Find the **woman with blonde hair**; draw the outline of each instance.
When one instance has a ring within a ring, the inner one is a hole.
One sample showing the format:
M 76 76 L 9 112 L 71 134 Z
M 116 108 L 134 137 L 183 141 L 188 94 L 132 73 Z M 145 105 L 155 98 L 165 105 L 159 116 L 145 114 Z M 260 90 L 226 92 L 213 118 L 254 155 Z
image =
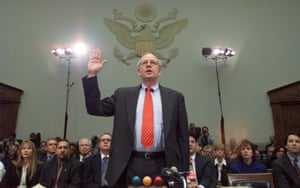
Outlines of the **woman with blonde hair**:
M 36 149 L 34 143 L 28 140 L 26 140 L 21 143 L 18 149 L 18 153 L 17 158 L 7 165 L 7 170 L 4 176 L 0 187 L 23 188 L 28 188 L 32 187 L 37 184 L 38 184 L 38 181 L 40 174 L 42 166 L 42 162 L 38 161 L 37 158 Z

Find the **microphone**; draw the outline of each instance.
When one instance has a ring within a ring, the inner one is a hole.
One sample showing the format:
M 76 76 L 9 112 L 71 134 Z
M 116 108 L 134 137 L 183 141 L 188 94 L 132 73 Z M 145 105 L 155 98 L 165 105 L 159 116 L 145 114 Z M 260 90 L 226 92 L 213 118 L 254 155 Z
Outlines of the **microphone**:
M 169 169 L 174 173 L 172 174 L 175 174 L 181 176 L 185 176 L 189 174 L 191 172 L 185 171 L 182 172 L 178 171 L 177 167 L 173 166 Z
M 144 186 L 149 187 L 151 185 L 152 181 L 151 177 L 149 176 L 145 176 L 142 181 L 144 185 Z
M 153 182 L 155 186 L 162 186 L 163 184 L 163 180 L 161 176 L 157 176 L 155 177 Z
M 140 186 L 141 184 L 141 178 L 139 176 L 136 176 L 132 177 L 132 185 L 135 186 Z
M 173 176 L 174 172 L 175 171 L 173 171 L 169 168 L 166 167 L 162 169 L 161 174 L 164 176 L 170 177 Z
M 174 187 L 176 182 L 182 182 L 183 186 L 183 188 L 187 188 L 186 175 L 190 173 L 188 172 L 179 172 L 177 168 L 178 167 L 173 166 L 169 168 L 163 168 L 161 174 L 162 172 L 162 175 L 167 177 L 169 178 L 167 182 L 168 182 L 169 187 Z

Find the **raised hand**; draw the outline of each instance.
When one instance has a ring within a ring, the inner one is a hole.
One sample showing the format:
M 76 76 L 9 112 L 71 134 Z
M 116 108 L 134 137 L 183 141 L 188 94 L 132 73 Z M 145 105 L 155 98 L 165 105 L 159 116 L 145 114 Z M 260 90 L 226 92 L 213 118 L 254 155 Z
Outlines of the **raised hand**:
M 88 64 L 88 77 L 91 77 L 96 76 L 99 71 L 103 69 L 105 62 L 106 64 L 106 60 L 102 60 L 101 57 L 101 50 L 99 49 L 94 49 L 90 54 L 90 58 Z

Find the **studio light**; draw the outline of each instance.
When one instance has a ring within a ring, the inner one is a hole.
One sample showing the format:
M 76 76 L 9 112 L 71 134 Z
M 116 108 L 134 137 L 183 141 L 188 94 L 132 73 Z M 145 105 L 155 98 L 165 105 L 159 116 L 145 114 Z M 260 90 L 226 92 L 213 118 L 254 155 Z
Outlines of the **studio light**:
M 220 84 L 219 73 L 218 67 L 218 63 L 222 62 L 226 62 L 227 58 L 235 55 L 235 52 L 230 48 L 215 48 L 206 47 L 202 48 L 202 55 L 206 60 L 210 60 L 214 62 L 215 64 L 215 66 L 217 81 L 218 96 L 220 111 L 221 116 L 220 120 L 221 138 L 222 144 L 226 144 L 225 141 L 225 135 L 224 122 L 223 111 L 222 100 Z
M 203 56 L 207 59 L 217 60 L 218 59 L 227 59 L 227 57 L 231 57 L 235 55 L 235 52 L 230 48 L 215 48 L 206 47 L 202 48 L 202 56 Z
M 86 48 L 84 44 L 80 43 L 77 43 L 73 48 L 69 47 L 65 48 L 55 48 L 51 50 L 51 53 L 55 56 L 64 61 L 67 62 L 67 70 L 68 68 L 67 77 L 67 81 L 66 85 L 67 89 L 66 95 L 65 114 L 64 129 L 64 133 L 63 137 L 65 140 L 67 135 L 68 117 L 68 111 L 69 93 L 71 88 L 74 84 L 74 82 L 70 83 L 70 74 L 71 76 L 70 66 L 73 58 L 74 58 L 78 57 L 82 55 L 86 52 Z
M 63 48 L 56 48 L 52 49 L 51 53 L 55 56 L 59 57 L 61 59 L 69 59 L 81 56 L 81 55 L 85 54 L 86 50 L 86 46 L 85 45 L 81 43 L 76 43 L 73 48 L 69 47 Z

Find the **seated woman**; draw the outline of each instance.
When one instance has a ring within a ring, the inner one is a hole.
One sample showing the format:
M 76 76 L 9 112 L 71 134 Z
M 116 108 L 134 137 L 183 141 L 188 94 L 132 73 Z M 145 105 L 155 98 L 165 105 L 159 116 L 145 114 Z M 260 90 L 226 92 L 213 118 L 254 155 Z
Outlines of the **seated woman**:
M 277 159 L 279 158 L 283 158 L 281 157 L 285 156 L 286 152 L 286 150 L 285 146 L 281 145 L 280 145 L 276 146 L 276 147 L 271 158 L 271 160 L 269 160 L 267 164 L 267 168 L 270 169 L 272 168 L 272 162 Z
M 35 145 L 30 141 L 23 141 L 20 145 L 18 149 L 17 156 L 16 160 L 11 161 L 11 163 L 8 163 L 6 167 L 6 172 L 2 180 L 0 187 L 5 187 L 16 188 L 14 187 L 23 188 L 32 187 L 38 183 L 38 181 L 40 174 L 42 166 L 41 162 L 37 160 L 36 151 Z
M 242 140 L 240 145 L 238 149 L 238 157 L 230 166 L 230 171 L 233 173 L 261 173 L 266 172 L 266 166 L 263 164 L 257 161 L 256 162 L 255 152 L 255 148 L 254 146 L 249 140 L 245 139 L 246 140 Z

